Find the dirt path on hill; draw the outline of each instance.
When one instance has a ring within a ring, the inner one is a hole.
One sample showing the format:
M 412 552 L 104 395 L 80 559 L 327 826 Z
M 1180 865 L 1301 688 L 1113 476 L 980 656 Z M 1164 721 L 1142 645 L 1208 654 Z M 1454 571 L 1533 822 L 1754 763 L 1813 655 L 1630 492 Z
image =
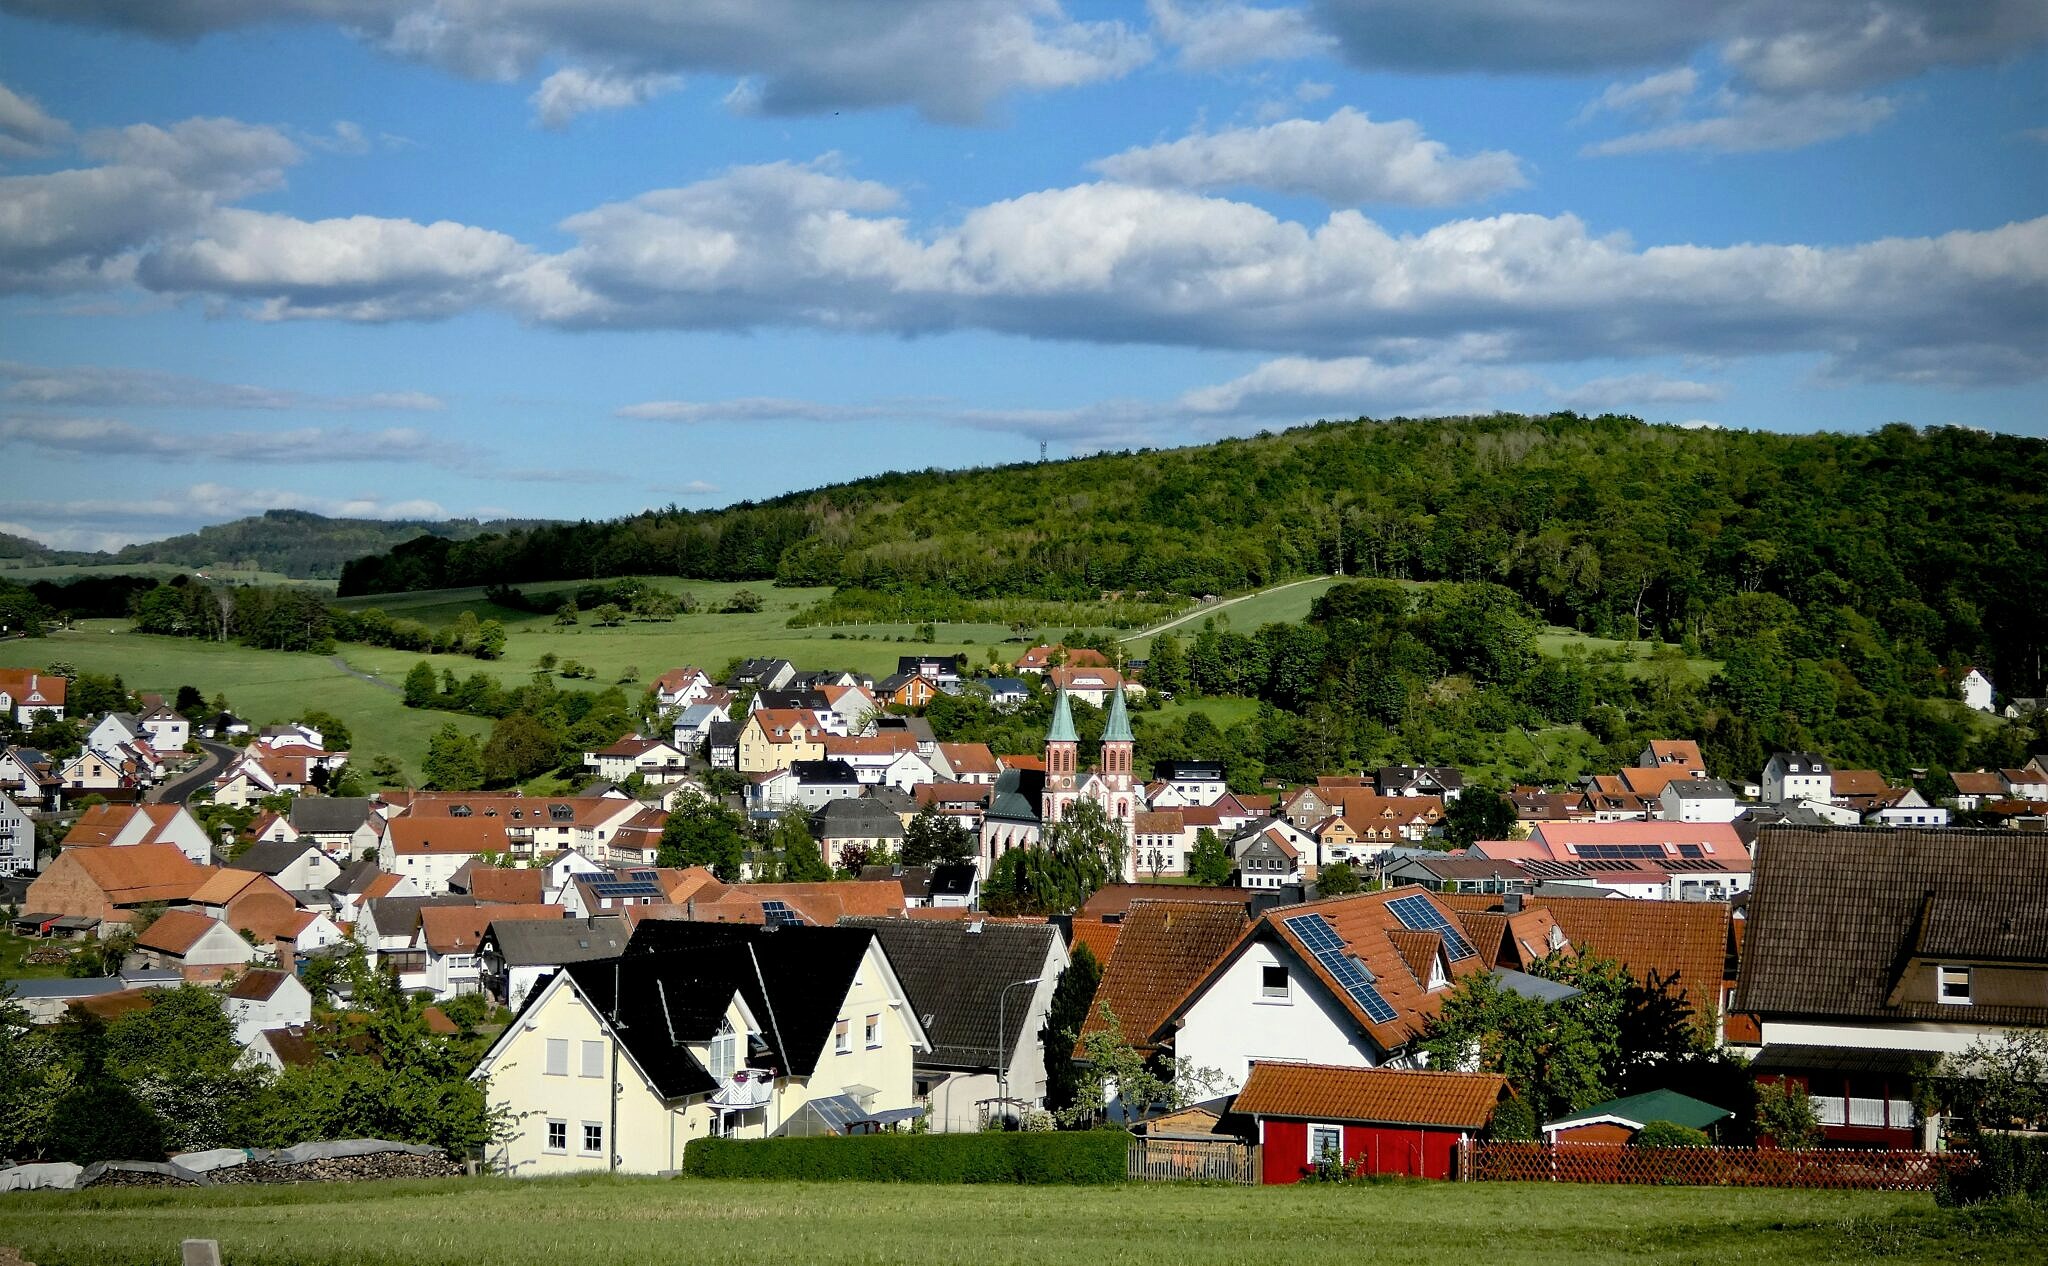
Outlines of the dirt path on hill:
M 1197 606 L 1193 611 L 1148 629 L 1137 632 L 1129 640 L 1149 638 L 1183 624 L 1212 614 L 1255 597 L 1278 592 L 1301 585 L 1327 579 L 1325 576 L 1314 576 L 1266 589 L 1256 591 L 1211 604 Z
M 347 663 L 341 655 L 335 655 L 329 660 L 333 665 L 346 674 L 394 694 L 403 694 L 401 687 L 368 673 L 356 669 Z M 0 1266 L 5 1266 L 4 1262 Z

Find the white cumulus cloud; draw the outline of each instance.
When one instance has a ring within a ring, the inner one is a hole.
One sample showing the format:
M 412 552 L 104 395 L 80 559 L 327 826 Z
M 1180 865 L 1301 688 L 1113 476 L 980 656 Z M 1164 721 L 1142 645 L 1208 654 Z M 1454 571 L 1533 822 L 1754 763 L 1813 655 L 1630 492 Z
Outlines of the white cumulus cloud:
M 1248 187 L 1313 196 L 1333 205 L 1369 204 L 1442 205 L 1486 198 L 1527 184 L 1517 157 L 1499 150 L 1454 157 L 1443 143 L 1427 139 L 1419 125 L 1409 120 L 1378 122 L 1347 106 L 1324 120 L 1293 119 L 1264 126 L 1198 134 L 1170 142 L 1128 150 L 1096 162 L 1091 167 L 1112 179 L 1130 183 L 1196 189 Z
M 591 111 L 618 109 L 639 105 L 657 96 L 679 90 L 684 83 L 681 75 L 662 73 L 629 74 L 571 66 L 556 71 L 543 80 L 530 100 L 536 111 L 536 120 L 541 126 L 558 130 L 564 128 L 577 116 Z

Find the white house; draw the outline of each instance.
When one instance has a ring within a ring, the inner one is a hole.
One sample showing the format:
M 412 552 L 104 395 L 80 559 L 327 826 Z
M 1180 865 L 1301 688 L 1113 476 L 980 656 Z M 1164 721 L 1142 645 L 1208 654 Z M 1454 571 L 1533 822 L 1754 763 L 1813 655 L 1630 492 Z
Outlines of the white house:
M 427 906 L 420 911 L 420 929 L 413 948 L 422 953 L 422 985 L 444 999 L 482 991 L 481 949 L 485 933 L 497 923 L 509 924 L 526 920 L 562 922 L 565 912 L 561 906 L 535 905 L 480 904 L 471 906 Z
M 89 809 L 74 822 L 63 841 L 63 847 L 126 847 L 148 844 L 172 844 L 193 862 L 204 865 L 212 861 L 212 842 L 200 822 L 180 804 L 124 805 L 101 804 Z
M 1683 822 L 1732 822 L 1740 815 L 1742 808 L 1732 787 L 1724 781 L 1716 779 L 1674 779 L 1666 784 L 1660 796 L 1661 816 L 1664 820 Z
M 1764 802 L 1779 803 L 1794 800 L 1830 801 L 1833 795 L 1832 769 L 1824 759 L 1814 753 L 1774 753 L 1763 770 L 1762 789 Z
M 234 1026 L 236 1042 L 245 1047 L 253 1047 L 264 1030 L 306 1024 L 311 1020 L 312 995 L 292 972 L 270 969 L 254 969 L 245 972 L 228 987 L 222 999 L 223 1009 Z
M 36 869 L 36 845 L 34 823 L 27 813 L 4 792 L 0 792 L 0 877 L 30 873 Z
M 1385 892 L 1353 895 L 1268 911 L 1203 977 L 1152 1033 L 1132 1039 L 1170 1043 L 1174 1056 L 1221 1073 L 1223 1089 L 1240 1089 L 1254 1059 L 1281 1059 L 1357 1067 L 1418 1067 L 1424 1062 L 1415 1040 L 1458 980 L 1489 967 L 1463 935 L 1456 915 L 1419 888 L 1400 888 Z
M 487 1082 L 490 1104 L 513 1122 L 510 1136 L 494 1144 L 486 1160 L 495 1171 L 517 1176 L 587 1172 L 678 1173 L 686 1147 L 697 1138 L 843 1133 L 850 1129 L 905 1125 L 918 1116 L 912 1066 L 932 1044 L 873 933 L 865 928 L 788 926 L 777 929 L 659 919 L 641 923 L 626 955 L 570 964 L 548 981 L 493 1045 L 472 1075 Z
M 25 727 L 34 727 L 44 714 L 55 720 L 64 720 L 69 680 L 63 677 L 30 669 L 0 668 L 0 713 L 11 713 L 16 722 Z
M 1960 690 L 1966 706 L 1974 710 L 1988 713 L 1993 711 L 1993 687 L 1991 682 L 1979 669 L 1971 667 L 1960 682 Z
M 1917 788 L 1909 788 L 1871 813 L 1866 820 L 1886 826 L 1932 828 L 1944 827 L 1949 824 L 1950 814 L 1947 808 L 1930 804 Z
M 167 706 L 159 705 L 140 715 L 140 722 L 152 746 L 160 752 L 175 752 L 184 748 L 191 738 L 190 721 Z
M 1230 846 L 1236 865 L 1236 884 L 1245 888 L 1274 889 L 1303 882 L 1303 863 L 1313 864 L 1314 840 L 1309 840 L 1307 857 L 1297 839 L 1308 838 L 1278 820 L 1253 829 L 1233 839 Z
M 288 840 L 262 840 L 248 847 L 235 861 L 236 868 L 266 874 L 288 892 L 298 893 L 322 889 L 342 873 L 342 865 L 307 838 Z

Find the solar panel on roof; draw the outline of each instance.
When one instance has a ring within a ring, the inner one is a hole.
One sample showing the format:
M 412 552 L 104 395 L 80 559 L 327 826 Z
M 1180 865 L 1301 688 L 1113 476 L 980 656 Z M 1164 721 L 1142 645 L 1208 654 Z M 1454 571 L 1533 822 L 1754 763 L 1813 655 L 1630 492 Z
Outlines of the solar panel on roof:
M 1425 896 L 1408 896 L 1388 901 L 1388 909 L 1408 928 L 1415 931 L 1436 932 L 1442 937 L 1447 955 L 1453 962 L 1477 955 L 1476 951 L 1457 928 L 1453 926 L 1439 908 Z
M 772 927 L 793 926 L 801 924 L 801 919 L 792 908 L 779 899 L 770 899 L 762 903 L 766 925 Z
M 659 887 L 655 884 L 647 882 L 625 881 L 600 881 L 591 883 L 592 894 L 606 898 L 615 898 L 656 897 L 662 895 Z
M 659 873 L 653 869 L 634 869 L 628 871 L 628 878 L 633 881 L 644 882 L 656 882 Z
M 1347 945 L 1321 914 L 1303 914 L 1285 920 L 1286 925 L 1375 1023 L 1386 1023 L 1396 1018 L 1396 1011 L 1379 993 L 1364 968 L 1349 955 Z

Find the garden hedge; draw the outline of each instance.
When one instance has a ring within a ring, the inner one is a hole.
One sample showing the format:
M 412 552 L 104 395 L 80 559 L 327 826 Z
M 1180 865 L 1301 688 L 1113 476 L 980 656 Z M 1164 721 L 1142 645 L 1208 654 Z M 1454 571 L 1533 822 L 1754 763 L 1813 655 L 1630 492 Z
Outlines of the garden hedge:
M 685 1150 L 684 1173 L 690 1177 L 1050 1185 L 1119 1183 L 1126 1180 L 1129 1134 L 1118 1129 L 1069 1132 L 993 1132 L 966 1134 L 885 1134 L 839 1137 L 786 1138 L 746 1141 L 712 1138 L 692 1140 Z
M 1949 1207 L 2020 1197 L 2041 1201 L 2048 1200 L 2048 1137 L 1983 1133 L 1970 1142 L 1978 1160 L 1976 1165 L 1943 1169 L 1942 1181 L 1936 1192 L 1937 1204 Z

